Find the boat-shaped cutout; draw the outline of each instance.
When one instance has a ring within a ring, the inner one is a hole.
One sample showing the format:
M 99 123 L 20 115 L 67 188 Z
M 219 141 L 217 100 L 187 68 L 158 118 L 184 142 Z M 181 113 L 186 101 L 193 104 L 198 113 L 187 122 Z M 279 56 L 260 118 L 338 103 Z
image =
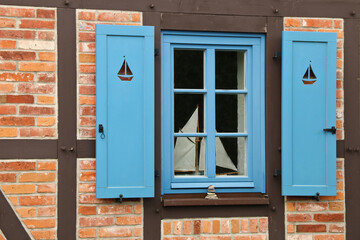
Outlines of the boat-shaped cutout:
M 305 85 L 309 85 L 314 84 L 317 80 L 316 75 L 315 75 L 311 66 L 311 62 L 310 62 L 308 67 L 304 75 L 302 80 Z
M 125 58 L 123 62 L 123 63 L 118 73 L 118 77 L 123 81 L 130 81 L 132 80 L 134 76 L 132 72 L 129 67 L 127 62 Z

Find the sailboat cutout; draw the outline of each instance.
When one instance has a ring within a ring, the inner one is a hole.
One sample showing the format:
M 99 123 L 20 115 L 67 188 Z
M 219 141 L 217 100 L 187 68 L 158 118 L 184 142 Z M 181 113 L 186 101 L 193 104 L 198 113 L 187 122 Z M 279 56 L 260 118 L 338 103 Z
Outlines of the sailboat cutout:
M 131 81 L 134 76 L 128 65 L 127 61 L 126 60 L 124 56 L 124 60 L 122 65 L 118 73 L 118 77 L 123 81 Z
M 304 84 L 309 85 L 310 85 L 316 82 L 317 80 L 317 79 L 312 69 L 311 64 L 311 60 L 309 64 L 309 65 L 304 75 L 302 80 Z
M 193 172 L 198 173 L 199 171 L 204 172 L 205 170 L 205 164 L 206 142 L 205 138 L 200 139 L 195 137 L 178 137 L 174 149 L 174 168 L 175 172 Z M 237 172 L 237 168 L 236 167 L 231 160 L 224 147 L 219 137 L 215 137 L 216 145 L 216 166 L 231 170 Z M 191 133 L 198 132 L 198 106 L 195 110 L 183 128 L 179 130 L 179 133 Z M 199 152 L 199 158 L 197 153 Z

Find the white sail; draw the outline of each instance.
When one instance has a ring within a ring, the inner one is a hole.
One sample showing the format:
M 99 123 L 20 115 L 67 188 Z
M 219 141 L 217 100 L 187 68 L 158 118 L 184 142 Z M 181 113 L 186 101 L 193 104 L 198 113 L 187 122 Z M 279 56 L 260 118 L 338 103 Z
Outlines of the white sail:
M 174 167 L 175 171 L 195 171 L 196 144 L 196 137 L 178 137 L 175 144 L 174 153 Z M 178 133 L 197 133 L 198 115 L 198 108 L 196 108 L 194 112 L 188 121 L 185 125 Z
M 217 137 L 215 138 L 216 150 L 216 166 L 233 170 L 236 172 L 237 172 L 237 168 L 236 167 L 231 160 L 226 151 L 219 137 Z

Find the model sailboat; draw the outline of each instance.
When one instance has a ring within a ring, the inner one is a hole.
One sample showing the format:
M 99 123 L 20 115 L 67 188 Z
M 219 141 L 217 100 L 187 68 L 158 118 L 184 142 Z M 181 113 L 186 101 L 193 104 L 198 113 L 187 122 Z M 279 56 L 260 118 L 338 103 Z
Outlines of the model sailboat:
M 205 138 L 200 139 L 197 137 L 178 137 L 175 144 L 174 153 L 174 169 L 176 173 L 183 172 L 194 172 L 196 173 L 205 171 L 205 162 L 206 142 Z M 231 172 L 238 172 L 236 167 L 231 160 L 224 147 L 219 137 L 215 137 L 216 145 L 216 166 L 231 170 Z M 179 130 L 179 133 L 194 133 L 199 131 L 198 108 L 197 107 L 183 128 Z
M 317 79 L 315 75 L 311 66 L 311 62 L 310 62 L 308 67 L 304 75 L 302 80 L 304 84 L 309 85 L 310 85 L 316 82 Z
M 125 58 L 123 62 L 123 63 L 118 73 L 118 77 L 123 81 L 131 81 L 133 77 L 134 77 L 132 72 L 129 67 L 127 62 Z

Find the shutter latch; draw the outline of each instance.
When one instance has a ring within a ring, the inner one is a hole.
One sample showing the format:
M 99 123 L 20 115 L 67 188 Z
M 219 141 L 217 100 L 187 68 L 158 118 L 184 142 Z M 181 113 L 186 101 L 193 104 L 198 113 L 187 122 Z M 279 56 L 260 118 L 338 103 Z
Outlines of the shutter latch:
M 103 125 L 101 124 L 99 124 L 99 131 L 98 129 L 99 133 L 101 133 L 100 137 L 102 138 L 100 139 L 104 139 L 105 138 L 104 129 Z
M 332 134 L 336 134 L 336 129 L 333 125 L 331 128 L 326 128 L 322 130 L 326 132 L 331 132 Z

